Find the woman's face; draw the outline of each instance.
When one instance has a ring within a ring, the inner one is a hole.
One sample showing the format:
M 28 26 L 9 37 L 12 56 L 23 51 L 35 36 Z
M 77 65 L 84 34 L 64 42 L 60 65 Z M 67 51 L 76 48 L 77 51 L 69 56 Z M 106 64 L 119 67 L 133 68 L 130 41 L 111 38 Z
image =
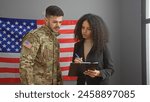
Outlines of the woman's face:
M 85 20 L 82 25 L 81 32 L 82 30 L 82 35 L 84 39 L 91 39 L 92 37 L 91 31 L 92 33 L 92 31 L 90 26 L 87 20 Z

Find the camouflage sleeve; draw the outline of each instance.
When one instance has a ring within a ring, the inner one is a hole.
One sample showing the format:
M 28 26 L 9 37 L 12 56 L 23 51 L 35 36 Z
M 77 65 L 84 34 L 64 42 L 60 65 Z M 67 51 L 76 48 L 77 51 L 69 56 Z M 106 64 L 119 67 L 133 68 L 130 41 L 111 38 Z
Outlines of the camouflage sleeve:
M 63 79 L 60 67 L 58 70 L 58 75 L 57 73 L 58 77 L 58 85 L 63 85 Z
M 20 69 L 19 67 L 20 75 L 21 83 L 24 84 L 34 84 L 33 79 L 33 72 L 34 60 L 37 54 L 40 44 L 37 38 L 38 37 L 36 37 L 31 34 L 30 35 L 32 36 L 27 36 L 25 37 L 27 38 L 23 39 L 21 52 L 20 55 Z

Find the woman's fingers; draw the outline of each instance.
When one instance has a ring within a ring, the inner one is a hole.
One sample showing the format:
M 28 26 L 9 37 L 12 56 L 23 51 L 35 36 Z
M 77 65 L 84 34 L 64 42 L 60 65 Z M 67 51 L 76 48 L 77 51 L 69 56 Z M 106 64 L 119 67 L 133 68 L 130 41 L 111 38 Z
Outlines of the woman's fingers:
M 84 72 L 84 74 L 94 78 L 95 77 L 99 77 L 100 75 L 100 71 L 98 70 L 88 70 Z
M 83 62 L 82 59 L 83 58 L 75 58 L 74 62 L 77 63 L 79 63 Z

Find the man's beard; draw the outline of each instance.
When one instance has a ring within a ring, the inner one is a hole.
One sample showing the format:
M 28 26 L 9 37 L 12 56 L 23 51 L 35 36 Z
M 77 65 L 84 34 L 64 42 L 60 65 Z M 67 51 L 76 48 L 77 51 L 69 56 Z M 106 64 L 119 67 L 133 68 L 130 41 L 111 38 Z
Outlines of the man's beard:
M 51 29 L 53 32 L 56 32 L 56 31 L 58 32 L 57 30 L 59 30 L 60 28 L 59 26 L 54 27 L 53 29 L 50 27 L 50 22 L 49 21 L 47 25 L 49 29 Z M 53 30 L 53 29 L 57 29 L 56 31 Z

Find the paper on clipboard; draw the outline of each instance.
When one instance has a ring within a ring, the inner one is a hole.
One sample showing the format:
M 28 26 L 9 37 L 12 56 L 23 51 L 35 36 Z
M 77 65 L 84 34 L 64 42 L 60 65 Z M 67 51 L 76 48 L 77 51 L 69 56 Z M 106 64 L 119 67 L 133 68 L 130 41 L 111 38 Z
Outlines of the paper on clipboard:
M 78 71 L 82 71 L 83 72 L 89 69 L 92 70 L 96 69 L 98 66 L 98 62 L 84 62 L 80 63 L 72 63 L 71 62 L 69 71 L 68 76 L 77 76 L 78 72 Z

